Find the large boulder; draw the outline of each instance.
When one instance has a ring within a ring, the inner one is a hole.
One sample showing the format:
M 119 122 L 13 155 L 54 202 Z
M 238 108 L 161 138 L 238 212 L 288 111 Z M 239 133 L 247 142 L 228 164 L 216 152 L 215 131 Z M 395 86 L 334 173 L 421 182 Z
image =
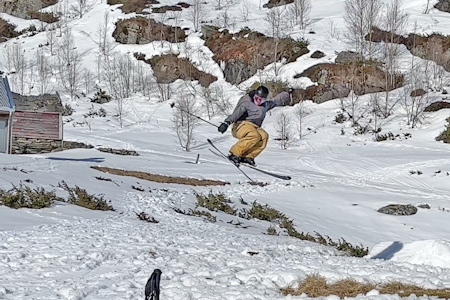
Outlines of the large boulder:
M 392 204 L 386 206 L 379 209 L 378 212 L 391 215 L 396 215 L 396 216 L 400 215 L 404 216 L 405 215 L 413 215 L 417 213 L 418 209 L 414 206 L 409 204 L 407 205 L 396 204 Z
M 445 12 L 450 12 L 450 0 L 439 0 L 439 1 L 434 7 L 439 10 Z
M 116 28 L 113 33 L 113 36 L 117 42 L 124 44 L 147 44 L 154 41 L 164 40 L 171 42 L 184 42 L 186 37 L 184 30 L 179 27 L 174 27 L 157 22 L 155 20 L 142 17 L 135 17 L 135 18 L 120 20 L 116 23 Z

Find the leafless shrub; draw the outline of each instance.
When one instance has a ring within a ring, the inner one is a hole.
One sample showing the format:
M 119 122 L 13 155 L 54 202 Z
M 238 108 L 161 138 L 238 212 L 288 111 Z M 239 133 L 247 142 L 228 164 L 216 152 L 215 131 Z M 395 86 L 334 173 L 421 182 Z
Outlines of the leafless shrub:
M 247 22 L 249 21 L 250 5 L 248 1 L 247 0 L 243 0 L 241 6 L 241 19 L 243 22 Z
M 194 144 L 195 146 L 194 130 L 198 124 L 198 119 L 192 116 L 198 114 L 199 110 L 196 106 L 195 98 L 191 95 L 187 94 L 182 94 L 176 102 L 175 110 L 174 111 L 172 120 L 173 124 L 173 128 L 177 136 L 179 144 L 184 150 L 189 152 Z
M 392 2 L 387 5 L 385 15 L 383 19 L 383 24 L 385 24 L 384 30 L 388 33 L 387 42 L 382 44 L 382 58 L 385 68 L 385 98 L 380 100 L 385 103 L 380 103 L 380 110 L 385 118 L 392 114 L 392 112 L 397 105 L 399 97 L 390 97 L 390 88 L 395 85 L 395 79 L 397 76 L 399 67 L 398 62 L 403 50 L 402 45 L 399 45 L 398 39 L 403 33 L 406 27 L 408 18 L 407 14 L 402 11 L 402 4 L 401 0 L 392 0 Z
M 56 66 L 58 73 L 57 73 L 60 85 L 70 96 L 72 100 L 73 100 L 82 83 L 82 62 L 84 57 L 86 53 L 79 53 L 76 49 L 75 42 L 72 35 L 70 28 L 67 27 L 64 31 L 63 35 L 58 46 L 57 53 L 57 61 Z
M 310 21 L 310 12 L 312 7 L 311 0 L 294 0 L 294 3 L 290 6 L 289 7 L 289 11 L 295 21 L 295 24 L 300 26 L 301 29 L 304 29 L 309 25 Z
M 276 120 L 276 131 L 279 135 L 275 138 L 279 141 L 281 149 L 287 149 L 290 145 L 292 143 L 293 135 L 291 127 L 292 129 L 292 121 L 290 117 L 286 114 L 283 112 L 278 115 L 278 116 Z
M 299 139 L 302 139 L 304 136 L 303 132 L 304 124 L 304 119 L 310 112 L 305 106 L 305 105 L 304 101 L 300 101 L 299 103 L 295 105 L 294 114 L 295 117 L 297 122 L 296 123 L 297 128 L 299 135 Z
M 201 24 L 206 16 L 207 16 L 207 12 L 206 8 L 205 8 L 202 0 L 192 0 L 190 4 L 188 18 L 193 24 L 194 30 L 197 32 L 200 28 Z
M 51 65 L 49 60 L 45 54 L 44 50 L 41 49 L 43 48 L 37 48 L 36 53 L 35 60 L 35 64 L 37 68 L 37 73 L 39 94 L 42 95 L 51 92 L 49 84 L 50 84 L 50 80 L 52 75 Z
M 372 33 L 372 27 L 376 26 L 381 12 L 381 0 L 345 0 L 345 12 L 344 17 L 347 29 L 345 36 L 349 43 L 359 54 L 361 58 L 367 57 L 371 58 L 373 56 L 374 52 L 373 44 L 370 42 Z M 369 41 L 366 40 L 366 36 L 368 36 Z

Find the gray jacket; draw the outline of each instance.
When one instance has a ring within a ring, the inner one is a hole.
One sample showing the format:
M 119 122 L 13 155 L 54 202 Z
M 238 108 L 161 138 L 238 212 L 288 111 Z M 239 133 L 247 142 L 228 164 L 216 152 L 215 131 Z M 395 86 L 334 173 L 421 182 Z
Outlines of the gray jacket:
M 249 121 L 259 126 L 261 126 L 265 118 L 267 111 L 273 108 L 278 106 L 282 106 L 286 105 L 289 98 L 289 93 L 285 92 L 282 92 L 270 100 L 266 100 L 264 103 L 259 106 L 255 104 L 250 96 L 246 95 L 241 98 L 237 104 L 233 112 L 230 116 L 225 119 L 225 122 L 229 124 L 234 123 L 240 121 Z

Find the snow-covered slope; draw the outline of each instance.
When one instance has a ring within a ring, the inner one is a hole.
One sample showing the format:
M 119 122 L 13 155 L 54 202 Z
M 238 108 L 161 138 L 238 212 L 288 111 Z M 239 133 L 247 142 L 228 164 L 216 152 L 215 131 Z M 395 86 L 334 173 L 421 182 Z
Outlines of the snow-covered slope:
M 87 189 L 89 193 L 102 194 L 113 203 L 116 212 L 95 212 L 65 204 L 42 210 L 13 210 L 0 205 L 0 299 L 142 299 L 145 282 L 155 267 L 162 270 L 162 299 L 284 299 L 277 289 L 317 272 L 332 281 L 349 277 L 359 280 L 398 280 L 431 288 L 450 288 L 450 254 L 449 247 L 450 225 L 450 155 L 450 146 L 435 141 L 435 137 L 443 130 L 448 109 L 428 114 L 426 122 L 417 128 L 408 128 L 401 108 L 383 127 L 383 132 L 411 133 L 412 139 L 374 142 L 371 134 L 355 136 L 349 124 L 336 124 L 334 120 L 339 108 L 334 100 L 319 105 L 307 101 L 305 105 L 311 112 L 305 119 L 306 134 L 302 140 L 296 139 L 289 149 L 282 151 L 273 138 L 257 161 L 261 168 L 293 176 L 289 184 L 248 169 L 248 173 L 254 180 L 271 183 L 264 187 L 250 186 L 235 168 L 211 153 L 206 142 L 209 137 L 225 152 L 235 141 L 229 132 L 222 136 L 213 126 L 201 123 L 195 133 L 197 144 L 190 153 L 182 151 L 171 128 L 172 111 L 168 103 L 137 95 L 130 98 L 123 129 L 110 117 L 114 112 L 114 103 L 94 105 L 95 109 L 106 107 L 109 117 L 92 119 L 91 128 L 70 125 L 84 121 L 83 116 L 92 105 L 88 97 L 72 100 L 62 93 L 64 102 L 75 108 L 72 122 L 65 124 L 64 139 L 89 143 L 96 146 L 136 150 L 141 156 L 118 156 L 91 149 L 80 149 L 42 155 L 0 155 L 0 186 L 5 189 L 31 178 L 27 185 L 55 189 L 59 197 L 68 195 L 56 185 L 61 181 Z M 330 248 L 284 236 L 263 235 L 270 223 L 241 219 L 216 212 L 219 222 L 211 224 L 198 218 L 178 214 L 172 208 L 189 209 L 195 206 L 195 192 L 207 194 L 210 190 L 223 193 L 231 198 L 237 208 L 246 207 L 239 201 L 266 203 L 286 214 L 300 231 L 320 234 L 369 247 L 372 252 L 363 259 L 343 256 Z M 343 1 L 313 1 L 311 25 L 304 31 L 294 27 L 290 33 L 294 37 L 305 37 L 311 42 L 309 50 L 322 50 L 327 56 L 319 60 L 305 56 L 281 68 L 279 77 L 300 88 L 311 82 L 294 80 L 292 76 L 319 62 L 333 62 L 337 51 L 349 49 L 344 40 L 329 37 L 330 20 L 344 32 Z M 82 19 L 71 19 L 69 23 L 79 52 L 86 52 L 83 65 L 95 74 L 97 47 L 94 36 L 106 10 L 110 11 L 110 34 L 114 29 L 113 23 L 119 18 L 132 17 L 98 0 Z M 91 169 L 93 165 L 175 176 L 222 180 L 232 183 L 222 187 L 197 187 L 149 182 L 134 178 L 107 174 Z M 427 15 L 422 14 L 422 0 L 406 2 L 404 6 L 410 17 L 410 26 L 416 20 L 422 32 L 450 33 L 450 19 L 446 13 L 433 10 Z M 244 89 L 259 78 L 253 77 L 237 87 L 226 83 L 218 65 L 207 55 L 192 58 L 203 69 L 218 77 L 230 100 L 235 104 Z M 428 204 L 431 209 L 420 209 L 414 216 L 394 216 L 377 213 L 378 208 L 389 204 Z M 169 44 L 154 43 L 147 45 L 116 45 L 114 51 L 124 53 L 143 52 L 148 56 L 170 52 Z M 259 1 L 248 1 L 253 6 L 248 23 L 237 20 L 236 31 L 245 26 L 266 33 L 267 25 L 262 21 L 267 9 L 258 9 Z M 29 55 L 48 40 L 44 32 L 33 36 L 19 38 L 0 45 L 0 58 L 7 44 L 19 43 Z M 293 114 L 295 107 L 276 108 L 263 124 L 272 138 L 276 136 L 276 118 L 280 112 Z M 186 43 L 209 54 L 198 33 L 192 33 Z M 157 224 L 143 223 L 134 214 L 142 210 L 156 218 Z M 2 14 L 0 16 L 23 28 L 33 23 Z M 215 11 L 210 3 L 208 19 L 215 20 L 222 11 Z M 239 11 L 240 1 L 229 4 L 230 12 Z M 397 299 L 397 296 L 370 296 L 371 299 Z M 225 116 L 216 116 L 210 121 L 219 124 Z M 111 178 L 114 182 L 98 181 L 95 176 Z M 245 226 L 235 226 L 226 222 L 239 220 Z M 185 14 L 181 27 L 191 26 Z M 144 187 L 144 193 L 133 189 L 132 185 Z M 410 54 L 404 53 L 403 61 L 410 59 Z M 182 83 L 176 82 L 173 87 L 182 87 Z M 199 153 L 200 164 L 194 163 Z M 160 1 L 164 4 L 175 4 L 170 1 Z M 259 253 L 251 256 L 248 251 Z

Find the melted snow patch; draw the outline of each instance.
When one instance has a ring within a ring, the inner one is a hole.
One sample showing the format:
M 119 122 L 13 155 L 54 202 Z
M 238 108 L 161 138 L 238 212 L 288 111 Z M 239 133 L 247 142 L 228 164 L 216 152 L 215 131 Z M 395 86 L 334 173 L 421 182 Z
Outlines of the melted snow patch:
M 417 241 L 405 244 L 400 242 L 385 242 L 377 244 L 370 252 L 367 257 L 374 259 L 380 259 L 389 260 L 397 262 L 403 262 L 420 265 L 430 265 L 435 267 L 450 268 L 450 241 L 441 239 L 437 240 L 431 240 Z

